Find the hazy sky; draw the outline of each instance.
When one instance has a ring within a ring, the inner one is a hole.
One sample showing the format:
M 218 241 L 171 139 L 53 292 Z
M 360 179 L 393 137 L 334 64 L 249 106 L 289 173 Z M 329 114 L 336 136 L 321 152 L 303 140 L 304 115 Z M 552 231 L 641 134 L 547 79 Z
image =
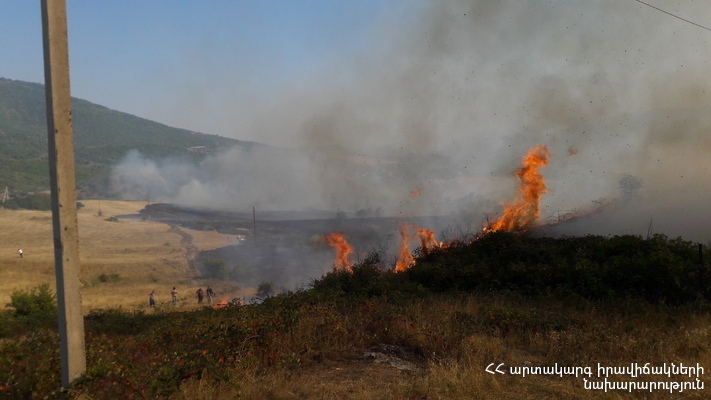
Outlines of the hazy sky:
M 498 204 L 511 199 L 516 190 L 512 177 L 522 155 L 533 144 L 547 144 L 554 155 L 544 172 L 550 188 L 542 206 L 545 215 L 588 207 L 594 199 L 618 197 L 620 179 L 628 174 L 640 179 L 643 202 L 618 219 L 619 230 L 646 230 L 652 217 L 655 227 L 682 234 L 692 231 L 711 239 L 711 191 L 706 183 L 711 172 L 711 31 L 632 0 L 539 0 L 167 1 L 68 1 L 71 76 L 73 96 L 176 127 L 263 143 L 323 149 L 317 158 L 310 152 L 277 157 L 283 164 L 267 163 L 257 154 L 232 153 L 207 161 L 194 176 L 183 176 L 178 184 L 171 183 L 169 163 L 155 164 L 133 155 L 132 175 L 148 170 L 184 202 L 217 201 L 215 193 L 224 192 L 223 203 L 234 203 L 235 196 L 244 195 L 243 206 L 268 198 L 274 208 L 296 205 L 356 210 L 365 205 L 382 206 L 394 215 L 409 206 L 416 213 L 434 213 L 468 204 Z M 0 0 L 0 77 L 43 83 L 39 1 Z M 649 4 L 705 27 L 711 27 L 711 3 L 707 0 L 648 0 Z M 352 158 L 333 157 L 335 148 L 349 149 Z M 422 188 L 416 206 L 408 194 Z M 284 185 L 255 188 L 273 179 Z M 210 199 L 193 199 L 203 189 Z M 357 170 L 353 167 L 373 164 L 377 168 Z M 284 187 L 293 187 L 293 196 L 284 193 Z
M 597 79 L 601 85 L 615 83 L 610 78 L 620 74 L 639 80 L 651 73 L 685 73 L 681 68 L 707 67 L 707 44 L 711 33 L 632 0 L 502 1 L 353 0 L 203 1 L 111 1 L 67 0 L 72 92 L 73 96 L 173 126 L 235 138 L 290 145 L 302 144 L 289 133 L 329 106 L 334 107 L 333 97 L 346 98 L 345 106 L 377 103 L 378 91 L 405 86 L 410 79 L 421 81 L 407 95 L 386 99 L 390 115 L 428 106 L 411 100 L 434 94 L 440 100 L 444 91 L 452 91 L 451 102 L 465 101 L 469 105 L 447 104 L 453 114 L 469 110 L 485 126 L 499 126 L 501 116 L 531 111 L 520 103 L 528 99 L 530 80 L 559 79 L 572 91 L 570 79 Z M 44 82 L 39 1 L 0 0 L 0 77 L 40 83 Z M 700 0 L 672 1 L 649 0 L 651 4 L 705 26 L 711 25 L 711 4 Z M 286 126 L 269 125 L 269 120 L 286 108 L 299 115 L 280 118 Z M 440 102 L 438 112 L 440 121 L 462 118 L 446 114 Z M 394 127 L 363 114 L 372 126 Z M 618 92 L 611 88 L 611 96 L 628 96 L 627 87 Z M 486 91 L 508 92 L 487 99 Z M 349 94 L 366 86 L 371 93 Z M 516 84 L 525 90 L 515 92 Z M 639 104 L 626 104 L 630 110 Z M 500 109 L 494 117 L 491 108 Z
M 145 1 L 125 0 L 117 1 L 67 0 L 72 95 L 115 109 L 178 127 L 239 138 L 277 142 L 253 132 L 237 131 L 229 117 L 230 109 L 256 96 L 323 74 L 332 74 L 335 67 L 345 76 L 350 72 L 343 66 L 368 53 L 367 48 L 375 40 L 374 31 L 387 18 L 394 18 L 405 24 L 425 8 L 421 0 L 360 0 L 356 1 L 300 0 L 248 1 L 244 0 L 174 1 L 159 0 Z M 0 76 L 11 79 L 44 83 L 43 68 L 40 1 L 0 0 Z

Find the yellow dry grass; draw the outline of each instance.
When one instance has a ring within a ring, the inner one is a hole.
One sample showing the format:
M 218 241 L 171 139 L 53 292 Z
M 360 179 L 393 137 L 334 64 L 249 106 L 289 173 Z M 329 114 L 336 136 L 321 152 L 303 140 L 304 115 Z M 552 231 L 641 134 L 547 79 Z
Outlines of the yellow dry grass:
M 185 232 L 191 235 L 193 239 L 193 244 L 202 251 L 214 250 L 214 249 L 230 245 L 235 245 L 241 241 L 241 235 L 234 235 L 224 234 L 214 231 L 201 231 L 186 229 L 181 229 Z
M 148 294 L 155 288 L 159 303 L 170 303 L 170 291 L 174 285 L 181 295 L 183 308 L 193 304 L 191 294 L 201 285 L 212 284 L 216 291 L 232 297 L 241 297 L 245 295 L 235 284 L 224 284 L 219 282 L 197 281 L 196 271 L 189 271 L 181 236 L 164 223 L 133 218 L 119 218 L 117 222 L 107 221 L 110 217 L 137 213 L 145 206 L 145 202 L 110 201 L 102 200 L 82 200 L 84 207 L 78 210 L 82 296 L 84 310 L 120 307 L 130 309 L 145 308 L 148 302 Z M 54 255 L 51 212 L 0 209 L 0 307 L 9 302 L 11 292 L 19 289 L 28 290 L 46 282 L 55 288 Z M 238 239 L 233 235 L 223 235 L 216 232 L 202 232 L 183 230 L 194 237 L 193 244 L 199 251 L 210 250 L 233 243 Z M 18 248 L 23 250 L 23 257 L 19 257 Z
M 240 398 L 245 399 L 418 399 L 439 400 L 462 399 L 497 400 L 577 399 L 582 400 L 607 399 L 707 399 L 710 377 L 702 371 L 700 381 L 706 389 L 671 393 L 667 390 L 595 390 L 585 387 L 586 381 L 601 382 L 597 364 L 608 367 L 629 366 L 631 362 L 659 364 L 664 361 L 691 366 L 698 364 L 707 369 L 710 362 L 711 316 L 706 312 L 679 311 L 678 320 L 671 324 L 668 319 L 673 315 L 650 306 L 644 314 L 618 314 L 614 306 L 598 303 L 606 312 L 586 314 L 596 309 L 547 308 L 547 302 L 528 301 L 524 304 L 502 297 L 493 299 L 496 306 L 512 311 L 511 317 L 537 309 L 568 316 L 583 326 L 560 330 L 535 331 L 520 327 L 505 334 L 475 332 L 459 337 L 455 316 L 477 315 L 482 305 L 492 305 L 490 299 L 474 296 L 459 297 L 445 296 L 406 305 L 403 314 L 412 316 L 390 327 L 402 338 L 428 355 L 427 360 L 413 357 L 416 368 L 399 370 L 393 366 L 362 357 L 347 356 L 346 352 L 316 361 L 303 352 L 297 368 L 278 368 L 262 369 L 239 366 L 227 380 L 214 380 L 208 375 L 184 382 L 176 399 Z M 592 376 L 567 374 L 492 374 L 485 369 L 492 364 L 504 363 L 503 371 L 510 371 L 508 367 L 589 367 Z M 610 382 L 694 382 L 695 378 L 680 374 L 669 378 L 659 375 L 641 375 L 637 378 L 623 375 L 610 375 Z M 302 340 L 309 330 L 295 329 L 289 338 L 290 344 L 272 342 L 274 351 L 286 352 L 305 346 Z M 447 351 L 442 342 L 454 343 Z M 429 351 L 438 348 L 443 351 Z

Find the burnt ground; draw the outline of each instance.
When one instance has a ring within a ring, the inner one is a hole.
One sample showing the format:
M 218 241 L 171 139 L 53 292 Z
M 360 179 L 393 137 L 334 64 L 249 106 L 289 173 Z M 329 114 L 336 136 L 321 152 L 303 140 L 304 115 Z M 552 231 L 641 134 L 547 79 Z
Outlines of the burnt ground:
M 394 263 L 400 243 L 399 225 L 403 223 L 434 230 L 438 240 L 464 235 L 471 230 L 458 224 L 456 218 L 448 216 L 400 218 L 392 217 L 336 218 L 336 213 L 318 212 L 256 212 L 256 224 L 252 213 L 191 209 L 163 203 L 147 205 L 140 213 L 140 218 L 148 219 L 195 230 L 212 231 L 233 235 L 243 235 L 244 239 L 236 244 L 209 251 L 200 252 L 196 258 L 196 265 L 204 277 L 232 280 L 254 288 L 262 282 L 270 282 L 276 291 L 293 290 L 305 286 L 332 268 L 336 251 L 320 239 L 329 232 L 342 232 L 354 250 L 350 261 L 357 262 L 373 252 L 379 252 L 385 261 Z M 205 263 L 211 260 L 223 260 L 225 271 L 205 270 Z

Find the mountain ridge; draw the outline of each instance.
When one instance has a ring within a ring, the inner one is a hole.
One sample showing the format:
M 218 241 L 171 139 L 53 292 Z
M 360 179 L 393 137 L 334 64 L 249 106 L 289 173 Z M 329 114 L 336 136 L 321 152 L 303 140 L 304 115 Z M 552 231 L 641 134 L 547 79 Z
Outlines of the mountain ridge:
M 255 146 L 266 146 L 256 142 L 244 141 L 172 127 L 116 110 L 78 98 L 72 97 L 72 117 L 75 153 L 75 165 L 78 191 L 85 197 L 109 196 L 108 179 L 111 167 L 117 163 L 131 150 L 139 150 L 147 159 L 161 159 L 167 157 L 174 157 L 198 162 L 208 155 L 236 146 L 248 150 Z M 43 84 L 20 81 L 0 77 L 0 168 L 0 190 L 7 186 L 10 192 L 18 194 L 48 190 L 49 186 L 45 93 Z

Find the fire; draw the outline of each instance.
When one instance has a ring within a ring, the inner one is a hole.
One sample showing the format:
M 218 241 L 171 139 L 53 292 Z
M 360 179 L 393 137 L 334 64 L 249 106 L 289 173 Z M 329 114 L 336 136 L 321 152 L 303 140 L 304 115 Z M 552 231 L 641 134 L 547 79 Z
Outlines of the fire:
M 333 268 L 336 270 L 344 270 L 352 272 L 351 265 L 349 258 L 350 254 L 353 252 L 353 248 L 348 244 L 342 232 L 333 232 L 324 236 L 322 240 L 326 241 L 328 245 L 335 248 L 337 253 Z
M 519 192 L 516 201 L 506 204 L 503 216 L 487 225 L 485 231 L 489 232 L 502 230 L 505 231 L 524 231 L 530 228 L 539 216 L 540 206 L 540 200 L 547 190 L 543 176 L 539 171 L 540 168 L 548 165 L 548 159 L 552 154 L 545 145 L 535 145 L 529 149 L 528 153 L 524 156 L 522 165 L 518 170 L 516 174 L 520 182 Z
M 223 298 L 222 300 L 212 306 L 212 308 L 217 309 L 219 309 L 228 307 L 233 306 L 239 306 L 244 305 L 242 299 L 238 298 L 234 298 L 231 300 L 228 298 Z
M 415 196 L 413 197 L 421 196 L 422 192 L 422 187 L 417 187 L 411 191 L 410 192 L 410 196 Z
M 221 308 L 227 307 L 229 305 L 228 300 L 229 299 L 224 299 L 212 306 L 212 307 L 216 309 Z
M 413 238 L 411 232 L 416 229 L 421 248 L 426 252 L 429 249 L 433 249 L 442 245 L 436 241 L 434 237 L 435 234 L 433 230 L 422 228 L 415 228 L 413 225 L 401 223 L 399 228 L 401 240 L 401 244 L 398 253 L 398 259 L 395 270 L 397 272 L 401 272 L 406 270 L 416 263 L 410 251 L 410 243 Z
M 413 227 L 407 224 L 401 223 L 399 228 L 400 232 L 401 241 L 401 245 L 398 253 L 399 257 L 396 263 L 396 267 L 395 271 L 400 272 L 404 271 L 411 267 L 414 263 L 414 259 L 409 250 L 409 243 L 411 239 L 410 231 Z
M 424 251 L 438 247 L 442 245 L 436 241 L 434 237 L 434 231 L 429 229 L 422 228 L 417 231 L 421 246 Z

